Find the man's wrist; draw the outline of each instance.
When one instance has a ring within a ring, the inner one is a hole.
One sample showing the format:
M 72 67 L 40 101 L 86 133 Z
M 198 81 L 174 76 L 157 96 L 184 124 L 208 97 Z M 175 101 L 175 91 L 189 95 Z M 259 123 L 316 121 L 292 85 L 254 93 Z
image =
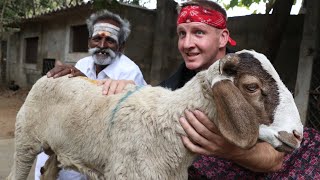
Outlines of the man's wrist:
M 237 155 L 239 156 L 234 156 L 232 160 L 238 164 L 252 171 L 259 172 L 272 172 L 280 170 L 282 166 L 284 155 L 284 153 L 279 152 L 274 149 L 271 145 L 265 142 L 261 142 L 263 143 L 257 143 L 255 146 L 250 149 L 246 150 L 241 150 L 243 151 Z

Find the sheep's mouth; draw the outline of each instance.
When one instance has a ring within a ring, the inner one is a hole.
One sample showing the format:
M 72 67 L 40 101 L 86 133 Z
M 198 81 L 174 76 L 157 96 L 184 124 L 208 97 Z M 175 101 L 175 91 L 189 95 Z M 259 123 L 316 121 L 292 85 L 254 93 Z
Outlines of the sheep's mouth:
M 279 131 L 278 134 L 278 136 L 275 136 L 278 140 L 282 142 L 282 145 L 281 145 L 277 147 L 276 146 L 276 150 L 283 152 L 287 152 L 289 153 L 300 147 L 301 140 L 297 140 L 293 134 L 285 132 L 286 131 Z
M 289 153 L 293 152 L 296 148 L 293 147 L 287 144 L 286 145 L 284 141 L 283 144 L 275 148 L 277 151 Z

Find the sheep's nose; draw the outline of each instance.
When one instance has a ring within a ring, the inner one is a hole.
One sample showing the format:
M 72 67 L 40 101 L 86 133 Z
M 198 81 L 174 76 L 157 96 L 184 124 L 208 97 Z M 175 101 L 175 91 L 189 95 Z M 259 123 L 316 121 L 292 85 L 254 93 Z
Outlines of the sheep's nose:
M 290 133 L 289 133 L 285 131 L 279 131 L 278 134 L 277 138 L 282 142 L 282 145 L 278 146 L 277 149 L 277 150 L 287 152 L 291 152 L 296 149 L 300 147 L 300 144 L 302 140 L 302 134 L 297 131 L 298 130 L 294 130 Z
M 298 139 L 298 141 L 302 141 L 302 136 L 298 131 L 294 130 L 293 129 L 293 133 L 294 137 Z

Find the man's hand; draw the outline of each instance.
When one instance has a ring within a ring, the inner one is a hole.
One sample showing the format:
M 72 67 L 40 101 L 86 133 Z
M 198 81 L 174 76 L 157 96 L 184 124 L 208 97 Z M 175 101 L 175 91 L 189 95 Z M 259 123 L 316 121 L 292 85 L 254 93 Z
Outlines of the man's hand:
M 105 95 L 110 95 L 117 94 L 123 92 L 124 88 L 129 84 L 131 84 L 135 85 L 135 82 L 131 80 L 119 80 L 105 79 L 107 80 L 102 80 L 98 82 L 100 83 L 98 84 L 103 85 L 103 90 L 102 94 Z
M 57 60 L 55 63 L 55 67 L 49 71 L 48 70 L 47 77 L 50 78 L 50 77 L 57 78 L 69 74 L 69 77 L 84 76 L 86 76 L 83 73 L 72 65 L 64 64 L 60 61 Z
M 180 123 L 185 131 L 188 137 L 183 136 L 182 140 L 185 146 L 192 152 L 207 155 L 213 155 L 234 161 L 236 163 L 253 171 L 263 172 L 267 172 L 279 170 L 282 165 L 284 154 L 277 151 L 269 144 L 265 142 L 255 144 L 255 146 L 248 150 L 242 149 L 230 143 L 224 138 L 221 135 L 216 127 L 212 121 L 210 121 L 206 115 L 200 111 L 197 110 L 193 112 L 187 111 L 185 113 L 185 118 L 180 118 Z
M 207 155 L 214 155 L 225 158 L 231 159 L 235 156 L 241 155 L 242 149 L 232 144 L 227 141 L 222 137 L 214 124 L 208 118 L 205 114 L 197 110 L 193 112 L 187 111 L 185 113 L 186 119 L 182 117 L 180 120 L 180 122 L 188 137 L 182 137 L 184 145 L 190 150 L 195 153 Z

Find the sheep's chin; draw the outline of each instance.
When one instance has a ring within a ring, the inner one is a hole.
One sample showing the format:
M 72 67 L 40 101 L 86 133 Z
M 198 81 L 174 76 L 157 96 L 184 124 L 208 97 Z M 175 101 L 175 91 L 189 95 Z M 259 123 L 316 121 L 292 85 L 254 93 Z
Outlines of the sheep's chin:
M 276 150 L 280 152 L 284 152 L 289 153 L 293 152 L 296 148 L 289 145 L 284 142 L 283 143 L 283 144 L 277 147 L 275 147 Z
M 265 125 L 260 125 L 259 128 L 259 139 L 263 141 L 267 142 L 272 145 L 275 149 L 281 152 L 287 152 L 289 153 L 300 147 L 300 145 L 301 141 L 294 141 L 286 136 L 288 136 L 292 133 L 288 133 L 284 131 L 279 131 Z

